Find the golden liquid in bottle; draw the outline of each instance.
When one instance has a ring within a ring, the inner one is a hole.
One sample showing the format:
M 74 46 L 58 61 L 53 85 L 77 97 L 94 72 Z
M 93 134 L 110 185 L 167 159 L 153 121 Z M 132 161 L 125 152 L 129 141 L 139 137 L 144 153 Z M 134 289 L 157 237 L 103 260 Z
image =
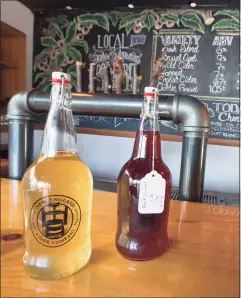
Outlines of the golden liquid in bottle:
M 93 181 L 91 173 L 87 166 L 80 160 L 78 154 L 62 152 L 58 152 L 54 157 L 45 157 L 42 155 L 29 167 L 24 176 L 22 181 L 25 218 L 25 253 L 23 259 L 24 267 L 28 274 L 35 278 L 44 279 L 58 279 L 72 274 L 86 265 L 91 255 L 91 245 L 90 232 L 92 203 Z

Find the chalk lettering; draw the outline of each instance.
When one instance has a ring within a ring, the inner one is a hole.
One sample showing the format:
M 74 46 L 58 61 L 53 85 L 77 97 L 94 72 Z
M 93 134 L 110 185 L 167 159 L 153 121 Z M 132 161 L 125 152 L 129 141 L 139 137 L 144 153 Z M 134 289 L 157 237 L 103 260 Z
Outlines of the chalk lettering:
M 177 49 L 175 45 L 172 46 L 164 47 L 162 50 L 163 53 L 167 52 L 170 53 L 176 52 Z
M 123 32 L 122 34 L 118 34 L 116 35 L 112 34 L 108 35 L 97 35 L 97 45 L 99 49 L 104 49 L 123 48 L 127 48 L 129 47 L 125 45 L 125 35 Z
M 164 46 L 168 46 L 172 44 L 175 45 L 197 45 L 201 36 L 202 35 L 161 35 L 161 39 Z
M 132 89 L 133 75 L 133 65 L 135 64 L 139 65 L 141 63 L 141 59 L 143 55 L 140 49 L 134 48 L 134 44 L 144 44 L 146 39 L 144 35 L 136 37 L 131 39 L 132 44 L 128 47 L 129 36 L 123 33 L 119 34 L 113 34 L 97 35 L 97 44 L 93 45 L 93 49 L 89 55 L 89 61 L 97 64 L 96 71 L 96 75 L 98 79 L 102 77 L 104 67 L 108 66 L 111 70 L 112 78 L 112 84 L 113 90 L 115 85 L 115 76 L 113 73 L 112 67 L 113 61 L 119 57 L 123 57 L 123 63 L 125 74 L 125 84 L 124 91 L 128 91 Z M 103 90 L 103 80 L 99 79 L 98 82 L 102 82 L 102 84 L 98 83 L 97 90 Z
M 216 112 L 227 112 L 237 114 L 239 115 L 241 111 L 240 106 L 238 103 L 226 103 L 218 102 L 214 102 L 213 105 L 215 106 Z
M 220 113 L 218 117 L 219 121 L 223 121 L 236 122 L 240 122 L 240 116 L 232 116 L 231 113 L 222 112 L 224 113 Z
M 194 47 L 195 46 L 189 46 L 191 45 L 185 46 L 187 45 L 181 45 L 180 48 L 180 52 L 183 53 L 183 52 L 186 53 L 186 52 L 193 53 L 199 53 L 199 47 L 198 45 Z
M 233 37 L 234 36 L 215 36 L 215 37 L 212 44 L 214 46 L 230 46 L 232 45 Z
M 188 87 L 184 84 L 180 84 L 179 87 L 179 91 L 184 92 L 193 93 L 197 93 L 199 90 L 197 86 L 193 87 Z

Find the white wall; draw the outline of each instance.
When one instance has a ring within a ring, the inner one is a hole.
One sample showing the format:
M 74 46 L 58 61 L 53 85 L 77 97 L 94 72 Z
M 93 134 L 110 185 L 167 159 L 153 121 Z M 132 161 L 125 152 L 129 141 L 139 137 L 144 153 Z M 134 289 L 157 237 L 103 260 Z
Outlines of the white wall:
M 131 154 L 134 140 L 129 138 L 124 138 L 104 136 L 84 135 L 78 134 L 78 148 L 82 159 L 91 169 L 95 178 L 106 179 L 111 181 L 115 181 L 122 165 L 127 161 Z M 239 193 L 239 169 L 240 163 L 238 147 L 231 147 L 208 145 L 205 183 L 205 189 L 210 190 L 222 191 L 235 193 Z M 27 88 L 31 88 L 32 74 L 33 29 L 33 14 L 25 7 L 17 1 L 5 1 L 1 3 L 1 19 L 10 25 L 19 29 L 27 34 Z M 181 156 L 181 143 L 171 142 L 162 142 L 162 153 L 164 160 L 172 172 L 174 186 L 178 186 Z M 42 135 L 41 131 L 35 131 L 34 154 L 36 158 L 39 153 Z
M 90 168 L 95 178 L 105 180 L 116 181 L 119 172 L 124 163 L 128 160 L 131 155 L 134 141 L 134 139 L 129 138 L 125 138 L 105 136 L 99 136 L 83 134 L 78 134 L 78 150 L 82 159 Z M 225 191 L 223 192 L 239 193 L 239 147 L 232 147 L 208 145 L 206 166 L 205 185 L 205 190 Z M 173 178 L 173 185 L 178 186 L 180 170 L 181 154 L 181 147 L 182 143 L 178 142 L 170 142 L 162 141 L 162 155 L 165 162 L 171 171 Z M 42 131 L 35 131 L 34 138 L 35 138 L 34 147 L 34 157 L 37 158 L 40 148 L 42 135 Z
M 26 58 L 27 56 L 26 63 L 26 88 L 29 89 L 32 87 L 32 66 L 33 44 L 33 33 L 34 17 L 31 11 L 18 1 L 4 0 L 6 1 L 1 1 L 1 21 L 21 31 L 26 34 Z

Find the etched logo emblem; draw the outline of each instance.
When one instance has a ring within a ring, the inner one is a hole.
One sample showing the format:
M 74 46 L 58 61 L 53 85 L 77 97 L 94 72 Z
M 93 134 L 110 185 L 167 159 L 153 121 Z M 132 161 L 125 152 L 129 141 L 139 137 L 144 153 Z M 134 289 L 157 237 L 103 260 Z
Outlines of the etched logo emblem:
M 32 207 L 30 213 L 30 219 L 31 229 L 36 240 L 41 244 L 45 246 L 51 247 L 55 247 L 63 245 L 70 241 L 76 233 L 79 227 L 81 219 L 81 210 L 77 202 L 73 199 L 69 197 L 60 195 L 50 195 L 42 198 L 36 201 Z

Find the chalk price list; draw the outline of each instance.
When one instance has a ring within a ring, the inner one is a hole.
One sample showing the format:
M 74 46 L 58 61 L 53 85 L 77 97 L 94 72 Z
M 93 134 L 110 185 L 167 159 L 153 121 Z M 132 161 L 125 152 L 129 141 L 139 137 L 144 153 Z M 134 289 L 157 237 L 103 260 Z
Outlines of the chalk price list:
M 219 94 L 225 91 L 226 91 L 226 87 L 227 83 L 225 79 L 224 78 L 224 74 L 226 67 L 227 59 L 225 55 L 226 52 L 227 54 L 227 49 L 226 47 L 218 46 L 216 50 L 216 65 L 215 63 L 216 69 L 214 70 L 215 76 L 215 77 L 211 85 L 209 85 L 210 93 L 215 94 Z
M 199 92 L 199 83 L 197 79 L 194 74 L 194 70 L 196 69 L 196 64 L 198 60 L 199 46 L 199 41 L 202 35 L 187 35 L 174 34 L 170 35 L 161 35 L 153 38 L 159 38 L 161 46 L 161 52 L 160 56 L 164 57 L 165 65 L 165 69 L 164 73 L 160 77 L 158 83 L 158 88 L 160 92 L 170 92 L 174 93 L 178 92 L 197 93 Z

